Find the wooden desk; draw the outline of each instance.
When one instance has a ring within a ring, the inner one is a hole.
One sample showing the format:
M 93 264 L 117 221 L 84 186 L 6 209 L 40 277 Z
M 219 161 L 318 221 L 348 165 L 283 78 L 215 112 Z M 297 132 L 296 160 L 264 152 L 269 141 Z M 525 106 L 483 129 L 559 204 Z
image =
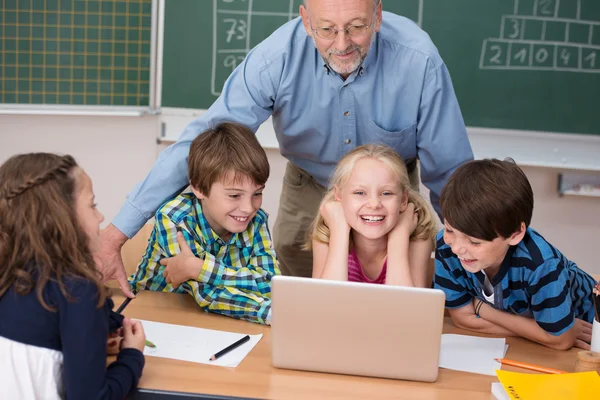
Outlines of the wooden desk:
M 142 291 L 125 309 L 124 315 L 134 318 L 205 328 L 251 334 L 263 334 L 263 338 L 237 368 L 227 368 L 146 356 L 146 365 L 139 385 L 140 391 L 151 390 L 206 394 L 206 398 L 241 397 L 276 399 L 398 399 L 491 399 L 491 382 L 497 382 L 497 377 L 440 369 L 436 383 L 426 383 L 277 369 L 271 366 L 271 333 L 269 327 L 202 312 L 190 295 Z M 520 338 L 507 338 L 509 348 L 506 357 L 568 371 L 573 371 L 578 350 L 556 351 Z M 473 334 L 457 328 L 447 319 L 444 325 L 444 333 Z M 120 292 L 114 294 L 113 298 L 117 306 L 125 299 Z M 139 395 L 133 398 L 161 398 L 147 395 Z M 511 367 L 502 368 L 522 372 L 526 371 Z

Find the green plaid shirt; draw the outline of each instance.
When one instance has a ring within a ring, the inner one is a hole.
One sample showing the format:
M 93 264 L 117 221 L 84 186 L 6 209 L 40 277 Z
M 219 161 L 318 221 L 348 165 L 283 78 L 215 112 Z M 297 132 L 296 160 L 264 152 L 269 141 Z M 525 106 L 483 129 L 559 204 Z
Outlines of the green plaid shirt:
M 260 208 L 244 232 L 232 234 L 228 242 L 223 241 L 211 228 L 203 213 L 200 201 L 191 193 L 182 193 L 159 208 L 155 216 L 155 225 L 145 253 L 130 281 L 133 291 L 147 290 L 186 293 L 191 294 L 202 309 L 232 317 L 266 324 L 270 324 L 271 294 L 271 277 L 280 274 L 267 223 L 268 215 Z M 174 256 L 180 252 L 175 235 L 179 227 L 186 241 L 194 255 L 205 260 L 197 278 L 183 283 L 176 289 L 166 282 L 163 276 L 164 267 L 160 263 L 160 259 Z

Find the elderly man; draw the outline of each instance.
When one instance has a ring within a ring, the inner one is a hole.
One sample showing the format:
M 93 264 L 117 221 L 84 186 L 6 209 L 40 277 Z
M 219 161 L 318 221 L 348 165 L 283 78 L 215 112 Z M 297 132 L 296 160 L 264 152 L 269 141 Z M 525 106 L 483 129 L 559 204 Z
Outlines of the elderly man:
M 191 142 L 198 134 L 223 121 L 234 121 L 248 126 L 255 131 L 271 115 L 281 153 L 288 160 L 274 232 L 275 247 L 283 274 L 311 276 L 312 254 L 301 249 L 307 230 L 316 213 L 330 173 L 340 158 L 349 151 L 364 143 L 382 143 L 391 146 L 403 157 L 411 174 L 413 186 L 418 187 L 417 157 L 421 166 L 421 180 L 429 188 L 432 204 L 439 214 L 439 194 L 448 177 L 462 163 L 473 158 L 464 124 L 447 69 L 428 35 L 409 19 L 382 11 L 381 0 L 306 0 L 300 8 L 301 17 L 288 22 L 251 51 L 226 82 L 221 95 L 206 113 L 188 125 L 177 142 L 162 153 L 148 176 L 132 192 L 118 215 L 102 233 L 104 273 L 106 279 L 114 278 L 119 281 L 125 294 L 131 296 L 119 251 L 126 240 L 134 235 L 162 203 L 187 185 L 186 160 Z

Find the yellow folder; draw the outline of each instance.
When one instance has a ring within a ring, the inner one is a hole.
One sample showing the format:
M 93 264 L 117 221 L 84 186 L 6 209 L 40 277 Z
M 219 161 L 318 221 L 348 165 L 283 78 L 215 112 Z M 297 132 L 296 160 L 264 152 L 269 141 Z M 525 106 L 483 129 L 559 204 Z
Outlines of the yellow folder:
M 521 373 L 498 370 L 495 372 L 511 400 L 535 400 L 539 399 L 548 400 L 579 400 L 600 399 L 600 376 L 595 371 L 563 374 L 541 374 Z

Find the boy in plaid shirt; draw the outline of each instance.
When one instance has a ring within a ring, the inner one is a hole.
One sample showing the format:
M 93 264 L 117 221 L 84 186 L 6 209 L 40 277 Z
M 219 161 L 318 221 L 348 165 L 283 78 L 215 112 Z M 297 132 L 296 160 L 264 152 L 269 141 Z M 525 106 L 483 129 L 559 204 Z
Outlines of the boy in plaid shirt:
M 241 124 L 222 123 L 198 136 L 192 143 L 188 160 L 188 170 L 191 192 L 183 192 L 161 206 L 155 214 L 155 225 L 145 253 L 130 281 L 133 291 L 145 290 L 190 293 L 203 310 L 270 325 L 271 313 L 271 280 L 274 275 L 280 274 L 268 227 L 268 216 L 260 207 L 262 203 L 262 192 L 270 172 L 266 154 L 253 133 Z

